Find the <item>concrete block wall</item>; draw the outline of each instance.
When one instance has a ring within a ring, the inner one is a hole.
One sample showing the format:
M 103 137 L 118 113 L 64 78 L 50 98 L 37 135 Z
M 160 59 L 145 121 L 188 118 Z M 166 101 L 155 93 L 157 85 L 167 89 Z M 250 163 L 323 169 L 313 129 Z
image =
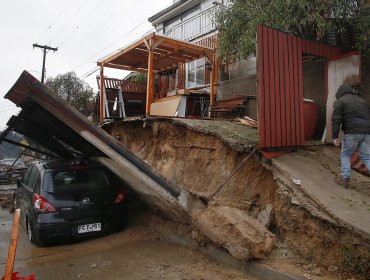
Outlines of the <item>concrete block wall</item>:
M 256 57 L 252 57 L 247 60 L 244 60 L 239 62 L 233 63 L 228 66 L 229 80 L 220 81 L 220 85 L 218 95 L 218 99 L 221 100 L 234 97 L 239 94 L 240 95 L 253 94 L 257 95 L 256 76 Z
M 256 64 L 256 57 L 252 57 L 247 60 L 242 61 L 228 65 L 229 80 L 220 81 L 220 85 L 217 96 L 217 100 L 222 100 L 235 97 L 239 95 L 257 95 Z M 246 111 L 246 115 L 254 119 L 257 119 L 257 104 L 256 100 L 250 100 L 247 105 Z

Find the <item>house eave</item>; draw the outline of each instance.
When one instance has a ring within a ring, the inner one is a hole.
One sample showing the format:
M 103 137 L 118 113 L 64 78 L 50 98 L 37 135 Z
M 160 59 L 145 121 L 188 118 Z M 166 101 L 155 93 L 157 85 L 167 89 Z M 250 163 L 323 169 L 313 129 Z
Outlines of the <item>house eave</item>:
M 162 23 L 167 20 L 172 18 L 188 10 L 201 3 L 204 0 L 189 0 L 187 1 L 182 1 L 175 4 L 163 10 L 149 18 L 148 19 L 149 22 L 154 26 L 156 26 Z

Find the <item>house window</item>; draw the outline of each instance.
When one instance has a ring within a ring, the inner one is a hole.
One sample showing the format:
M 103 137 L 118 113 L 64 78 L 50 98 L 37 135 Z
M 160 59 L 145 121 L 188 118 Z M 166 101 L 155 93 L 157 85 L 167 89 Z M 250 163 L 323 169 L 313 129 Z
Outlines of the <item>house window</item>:
M 204 58 L 203 58 L 193 61 L 192 61 L 186 64 L 186 88 L 191 88 L 204 85 L 205 83 L 205 62 Z

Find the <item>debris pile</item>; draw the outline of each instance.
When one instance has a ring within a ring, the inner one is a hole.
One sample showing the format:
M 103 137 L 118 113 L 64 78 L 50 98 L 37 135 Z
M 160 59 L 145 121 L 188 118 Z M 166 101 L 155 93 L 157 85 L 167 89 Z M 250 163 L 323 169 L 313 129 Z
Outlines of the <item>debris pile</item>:
M 0 185 L 7 184 L 15 184 L 17 179 L 22 176 L 23 172 L 24 172 L 25 168 L 22 164 L 22 166 L 13 166 L 4 164 L 0 164 Z
M 3 208 L 11 210 L 13 207 L 13 199 L 15 190 L 17 186 L 14 184 L 10 185 L 0 185 L 0 204 L 1 208 Z

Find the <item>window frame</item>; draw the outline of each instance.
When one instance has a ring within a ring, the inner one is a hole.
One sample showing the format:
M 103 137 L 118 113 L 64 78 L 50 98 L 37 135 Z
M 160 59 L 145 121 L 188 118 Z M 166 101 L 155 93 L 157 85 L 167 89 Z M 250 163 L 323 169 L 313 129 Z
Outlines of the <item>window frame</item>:
M 205 85 L 205 77 L 206 73 L 205 64 L 205 58 L 200 58 L 187 63 L 185 68 L 186 72 L 185 79 L 185 88 L 189 89 L 192 88 Z M 194 81 L 189 81 L 190 73 L 191 73 L 194 72 Z M 197 81 L 201 80 L 201 82 L 200 83 Z M 198 77 L 201 76 L 201 78 Z

